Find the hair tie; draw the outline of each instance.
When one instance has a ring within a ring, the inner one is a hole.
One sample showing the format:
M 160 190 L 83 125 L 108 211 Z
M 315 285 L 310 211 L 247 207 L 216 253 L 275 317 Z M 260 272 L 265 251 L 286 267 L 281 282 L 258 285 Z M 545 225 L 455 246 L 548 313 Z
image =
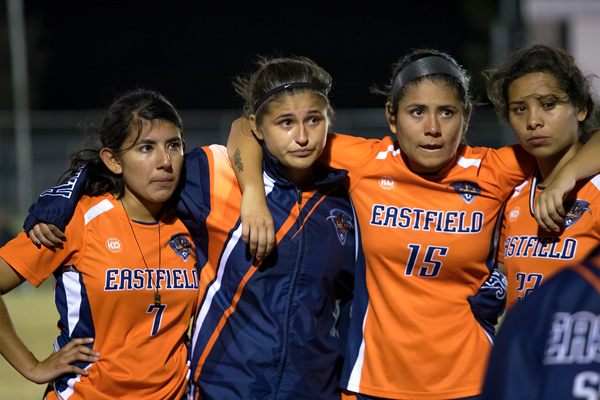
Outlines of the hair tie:
M 400 71 L 394 80 L 392 87 L 392 98 L 394 98 L 399 90 L 407 83 L 416 78 L 423 76 L 435 74 L 444 74 L 456 77 L 466 89 L 467 85 L 466 79 L 463 73 L 455 65 L 445 58 L 438 56 L 431 56 L 419 59 L 413 62 Z
M 255 114 L 258 109 L 267 99 L 275 94 L 285 90 L 290 90 L 296 88 L 310 88 L 318 91 L 325 95 L 326 93 L 313 84 L 308 82 L 298 82 L 296 83 L 290 83 L 276 87 L 268 92 L 255 102 L 253 110 Z

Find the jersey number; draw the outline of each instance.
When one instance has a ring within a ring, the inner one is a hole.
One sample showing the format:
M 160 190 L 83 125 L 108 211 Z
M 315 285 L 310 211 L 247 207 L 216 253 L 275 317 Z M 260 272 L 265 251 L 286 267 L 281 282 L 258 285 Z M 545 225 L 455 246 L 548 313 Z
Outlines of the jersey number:
M 152 329 L 151 336 L 153 336 L 158 333 L 159 330 L 161 325 L 162 317 L 164 311 L 167 305 L 166 304 L 162 304 L 158 306 L 154 304 L 151 304 L 148 308 L 147 313 L 151 313 L 155 310 L 157 311 L 155 315 L 154 321 Z
M 442 266 L 442 262 L 434 259 L 434 256 L 446 257 L 448 251 L 448 247 L 428 246 L 424 257 L 423 262 L 431 265 L 420 266 L 418 274 L 419 277 L 437 277 Z M 405 271 L 405 276 L 412 276 L 415 265 L 421 249 L 421 245 L 413 244 L 409 244 L 408 247 L 410 251 L 409 259 Z
M 516 278 L 518 285 L 517 291 L 518 295 L 517 296 L 519 301 L 521 300 L 535 290 L 541 285 L 543 279 L 543 275 L 538 273 L 524 274 L 526 273 L 517 273 Z M 525 284 L 531 284 L 533 281 L 533 286 L 525 289 Z
M 592 371 L 585 371 L 580 373 L 575 377 L 573 387 L 572 394 L 575 398 L 579 399 L 596 400 L 600 397 L 600 391 L 599 387 L 600 379 L 600 374 L 596 372 Z

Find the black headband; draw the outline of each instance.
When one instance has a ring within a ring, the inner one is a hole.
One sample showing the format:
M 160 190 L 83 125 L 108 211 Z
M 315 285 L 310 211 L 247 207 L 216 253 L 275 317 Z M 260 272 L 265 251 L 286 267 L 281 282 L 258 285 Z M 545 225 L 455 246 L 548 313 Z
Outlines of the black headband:
M 430 56 L 414 61 L 397 74 L 392 87 L 392 98 L 394 98 L 397 93 L 405 84 L 414 79 L 423 76 L 435 74 L 444 74 L 453 76 L 460 80 L 465 89 L 467 88 L 467 84 L 466 79 L 462 72 L 453 64 L 445 58 L 438 56 Z
M 313 84 L 308 82 L 299 82 L 295 83 L 291 83 L 280 86 L 273 89 L 268 92 L 255 102 L 253 109 L 255 114 L 259 107 L 270 97 L 275 94 L 285 90 L 290 90 L 294 88 L 311 88 L 316 90 L 326 95 L 326 93 Z

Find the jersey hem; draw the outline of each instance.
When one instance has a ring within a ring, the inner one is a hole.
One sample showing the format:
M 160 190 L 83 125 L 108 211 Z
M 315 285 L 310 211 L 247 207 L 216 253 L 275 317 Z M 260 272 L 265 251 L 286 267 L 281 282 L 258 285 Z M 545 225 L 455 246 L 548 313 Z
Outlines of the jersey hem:
M 474 396 L 481 394 L 481 387 L 461 389 L 460 391 L 446 391 L 433 393 L 397 391 L 388 391 L 366 387 L 363 385 L 357 385 L 348 383 L 348 381 L 341 381 L 341 386 L 352 392 L 366 395 L 391 399 L 416 400 L 429 400 L 452 399 L 457 399 Z

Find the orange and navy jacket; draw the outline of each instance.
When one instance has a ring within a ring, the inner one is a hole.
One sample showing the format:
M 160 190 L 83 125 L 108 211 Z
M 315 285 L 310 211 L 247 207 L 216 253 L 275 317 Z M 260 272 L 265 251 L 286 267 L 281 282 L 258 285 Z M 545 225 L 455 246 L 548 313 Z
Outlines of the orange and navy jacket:
M 566 213 L 561 231 L 557 233 L 549 233 L 539 227 L 530 211 L 530 205 L 533 201 L 531 190 L 533 175 L 516 188 L 505 209 L 498 261 L 503 262 L 508 283 L 507 298 L 507 309 L 531 293 L 541 284 L 570 263 L 580 261 L 600 243 L 600 175 L 578 182 L 576 186 L 567 196 L 564 203 Z M 535 196 L 544 189 L 538 186 L 535 190 Z
M 347 171 L 317 168 L 317 184 L 302 192 L 288 179 L 275 158 L 264 148 L 264 180 L 268 206 L 274 219 L 277 245 L 273 251 L 260 265 L 256 265 L 241 237 L 240 207 L 241 193 L 224 146 L 211 146 L 194 150 L 186 156 L 185 174 L 179 195 L 178 213 L 195 238 L 201 268 L 200 283 L 202 295 L 194 328 L 191 351 L 192 371 L 192 393 L 194 399 L 341 399 L 339 384 L 349 322 L 355 264 L 364 261 L 359 245 L 358 227 L 348 195 L 342 184 Z
M 479 394 L 494 334 L 493 321 L 503 309 L 505 297 L 505 279 L 494 269 L 500 225 L 498 215 L 513 189 L 532 172 L 536 161 L 518 146 L 498 150 L 460 146 L 451 162 L 435 175 L 422 175 L 412 172 L 405 162 L 397 142 L 388 137 L 381 140 L 370 140 L 331 133 L 321 161 L 333 167 L 348 169 L 350 179 L 349 189 L 359 220 L 367 270 L 357 270 L 355 293 L 343 384 L 348 390 L 382 398 L 421 399 L 455 399 Z
M 564 268 L 508 311 L 505 319 L 499 331 L 496 343 L 491 355 L 481 400 L 545 400 L 600 399 L 600 358 L 599 354 L 600 320 L 600 247 L 596 247 L 585 261 Z
M 99 361 L 90 364 L 83 362 L 76 365 L 89 371 L 87 376 L 67 374 L 54 381 L 54 391 L 47 394 L 46 399 L 157 399 L 181 400 L 186 393 L 189 371 L 186 341 L 190 320 L 195 313 L 198 295 L 198 280 L 192 238 L 183 224 L 173 214 L 165 213 L 157 224 L 148 224 L 132 221 L 130 226 L 125 210 L 109 193 L 94 197 L 83 196 L 78 202 L 73 216 L 65 231 L 68 238 L 63 247 L 35 249 L 24 232 L 0 249 L 0 256 L 14 269 L 36 287 L 53 274 L 55 300 L 60 318 L 58 324 L 60 334 L 55 342 L 55 349 L 61 348 L 74 338 L 91 337 L 95 339 L 91 346 L 100 353 Z M 153 296 L 157 286 L 161 296 L 161 305 L 155 305 Z

